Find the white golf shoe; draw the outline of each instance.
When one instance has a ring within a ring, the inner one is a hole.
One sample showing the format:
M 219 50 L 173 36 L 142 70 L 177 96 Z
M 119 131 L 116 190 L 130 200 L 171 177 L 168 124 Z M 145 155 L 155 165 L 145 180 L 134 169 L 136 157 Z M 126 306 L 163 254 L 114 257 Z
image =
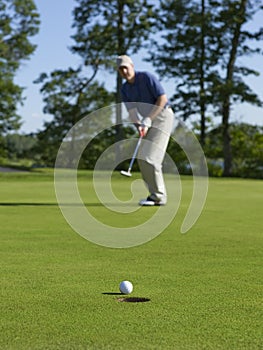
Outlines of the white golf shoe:
M 166 203 L 162 201 L 153 200 L 151 197 L 148 197 L 145 199 L 140 200 L 139 205 L 142 206 L 158 206 L 165 205 Z

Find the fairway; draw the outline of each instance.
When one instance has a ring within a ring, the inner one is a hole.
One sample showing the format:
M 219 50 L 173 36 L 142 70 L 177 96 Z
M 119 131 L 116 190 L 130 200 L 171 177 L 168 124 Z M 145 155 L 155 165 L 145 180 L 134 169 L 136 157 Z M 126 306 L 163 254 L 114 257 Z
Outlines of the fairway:
M 263 243 L 262 204 L 262 181 L 238 179 L 209 179 L 209 190 L 204 210 L 195 225 L 185 235 L 179 232 L 191 198 L 192 182 L 190 177 L 182 177 L 182 199 L 176 216 L 162 233 L 147 243 L 125 249 L 103 247 L 88 241 L 76 233 L 65 220 L 57 204 L 52 171 L 30 173 L 0 174 L 1 198 L 0 202 L 1 272 L 1 329 L 0 350 L 81 349 L 107 350 L 146 349 L 199 350 L 203 349 L 242 350 L 262 349 L 262 331 L 263 327 L 262 296 L 263 289 L 262 270 Z M 135 213 L 117 214 L 101 205 L 92 188 L 92 173 L 82 171 L 79 177 L 79 184 L 85 205 L 91 213 L 108 225 L 123 227 L 124 223 L 131 226 L 146 220 L 155 212 L 157 208 L 144 208 Z M 123 279 L 133 282 L 134 290 L 130 297 L 145 298 L 148 302 L 120 302 L 119 284 Z M 114 191 L 121 198 L 125 198 L 130 189 L 129 184 L 131 180 L 114 173 L 112 179 Z

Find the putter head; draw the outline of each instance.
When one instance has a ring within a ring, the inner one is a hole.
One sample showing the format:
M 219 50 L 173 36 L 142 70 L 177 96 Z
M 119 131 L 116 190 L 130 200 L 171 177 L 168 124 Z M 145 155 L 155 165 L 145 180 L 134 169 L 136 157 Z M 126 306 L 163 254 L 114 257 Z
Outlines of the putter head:
M 130 171 L 126 171 L 123 170 L 119 172 L 124 176 L 131 177 L 132 175 Z

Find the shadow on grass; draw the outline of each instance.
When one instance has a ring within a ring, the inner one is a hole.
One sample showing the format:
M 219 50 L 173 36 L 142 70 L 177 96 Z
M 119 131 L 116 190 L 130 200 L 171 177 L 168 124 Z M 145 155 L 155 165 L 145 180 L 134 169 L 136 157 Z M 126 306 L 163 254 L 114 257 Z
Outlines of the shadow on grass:
M 59 204 L 55 203 L 43 203 L 27 202 L 2 202 L 1 201 L 0 206 L 56 206 Z
M 0 206 L 58 206 L 58 203 L 48 203 L 30 202 L 0 202 Z M 83 204 L 87 207 L 103 207 L 105 206 L 101 203 L 85 203 Z M 63 203 L 59 205 L 62 206 L 67 206 L 72 207 L 72 206 L 76 207 L 80 207 L 83 205 L 81 204 L 75 204 L 71 203 L 63 204 Z

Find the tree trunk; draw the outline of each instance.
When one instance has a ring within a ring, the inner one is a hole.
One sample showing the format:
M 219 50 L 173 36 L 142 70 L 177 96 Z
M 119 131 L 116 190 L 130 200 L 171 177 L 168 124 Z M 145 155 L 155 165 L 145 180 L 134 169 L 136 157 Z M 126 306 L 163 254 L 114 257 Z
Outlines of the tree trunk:
M 202 148 L 205 144 L 206 131 L 205 110 L 206 110 L 205 105 L 205 95 L 204 76 L 204 72 L 205 52 L 205 4 L 205 0 L 202 0 L 202 15 L 201 36 L 201 50 L 200 71 L 200 99 L 199 104 L 200 102 L 201 125 L 201 129 L 200 142 L 202 146 Z
M 242 0 L 236 16 L 236 23 L 233 35 L 231 48 L 230 55 L 227 67 L 227 71 L 223 94 L 222 109 L 223 140 L 223 145 L 224 167 L 223 176 L 231 176 L 232 170 L 232 160 L 231 139 L 229 131 L 230 108 L 231 92 L 233 85 L 233 80 L 235 64 L 241 31 L 241 27 L 245 20 L 245 15 L 247 3 L 247 0 Z
M 231 141 L 231 137 L 229 131 L 229 125 L 230 105 L 230 98 L 228 95 L 228 98 L 226 97 L 223 104 L 223 112 L 222 110 L 223 118 L 223 147 L 224 163 L 224 167 L 223 176 L 227 177 L 231 176 L 232 164 L 232 154 Z

